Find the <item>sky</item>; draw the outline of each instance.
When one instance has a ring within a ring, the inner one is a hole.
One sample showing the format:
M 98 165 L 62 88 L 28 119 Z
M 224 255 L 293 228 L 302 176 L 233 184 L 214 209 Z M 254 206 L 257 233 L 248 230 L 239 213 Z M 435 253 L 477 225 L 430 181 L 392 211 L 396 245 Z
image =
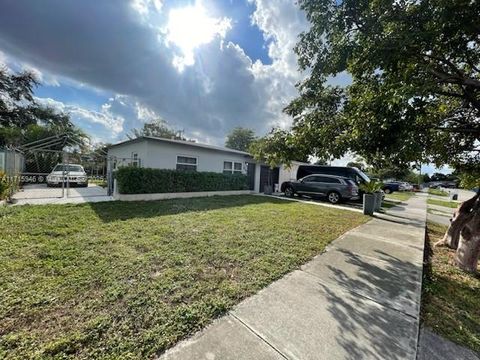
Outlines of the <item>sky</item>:
M 281 111 L 296 94 L 295 85 L 303 75 L 297 71 L 297 60 L 292 50 L 300 32 L 307 29 L 307 22 L 304 15 L 291 0 L 227 0 L 221 1 L 201 0 L 191 1 L 139 0 L 109 1 L 87 0 L 78 1 L 50 0 L 35 1 L 5 0 L 0 15 L 0 60 L 13 70 L 29 69 L 35 73 L 43 85 L 34 91 L 38 102 L 69 113 L 74 123 L 91 135 L 94 141 L 115 142 L 122 140 L 132 128 L 142 127 L 142 123 L 158 118 L 164 119 L 174 128 L 184 130 L 186 136 L 202 142 L 223 145 L 226 134 L 236 126 L 253 128 L 258 135 L 264 135 L 274 126 L 287 127 L 292 121 Z
M 42 85 L 34 91 L 38 102 L 69 113 L 74 123 L 90 135 L 94 142 L 114 143 L 123 140 L 130 131 L 153 119 L 162 119 L 175 129 L 183 130 L 186 137 L 205 143 L 223 145 L 227 133 L 237 126 L 253 128 L 258 136 L 263 136 L 273 127 L 289 128 L 292 120 L 281 111 L 297 94 L 295 84 L 306 76 L 298 71 L 297 58 L 293 50 L 301 32 L 308 29 L 308 21 L 293 0 L 121 0 L 109 1 L 87 0 L 44 0 L 40 1 L 4 0 L 0 14 L 0 61 L 13 71 L 29 70 L 35 73 Z M 339 76 L 336 82 L 348 82 L 348 76 Z

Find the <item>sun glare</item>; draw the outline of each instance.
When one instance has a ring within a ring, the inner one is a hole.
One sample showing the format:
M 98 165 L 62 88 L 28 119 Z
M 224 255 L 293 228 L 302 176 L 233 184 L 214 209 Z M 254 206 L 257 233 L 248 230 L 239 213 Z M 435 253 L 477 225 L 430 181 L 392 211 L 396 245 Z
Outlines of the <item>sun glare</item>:
M 201 45 L 207 44 L 213 40 L 216 36 L 225 37 L 226 32 L 231 28 L 231 20 L 227 18 L 219 18 L 209 17 L 206 10 L 200 1 L 194 4 L 196 5 L 174 9 L 169 12 L 168 21 L 166 27 L 166 38 L 167 44 L 173 44 L 181 50 L 183 56 L 175 56 L 173 63 L 181 72 L 185 66 L 189 66 L 194 64 L 194 50 Z

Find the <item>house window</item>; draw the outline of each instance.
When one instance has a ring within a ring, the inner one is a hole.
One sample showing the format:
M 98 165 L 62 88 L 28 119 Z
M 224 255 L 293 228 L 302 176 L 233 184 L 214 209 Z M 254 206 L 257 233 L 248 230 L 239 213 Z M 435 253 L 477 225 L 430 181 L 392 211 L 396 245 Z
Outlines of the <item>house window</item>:
M 131 165 L 134 167 L 138 167 L 139 164 L 138 153 L 132 153 L 132 160 Z
M 196 157 L 178 156 L 177 155 L 177 159 L 176 170 L 192 171 L 196 171 L 197 169 L 197 159 Z
M 228 174 L 237 173 L 241 174 L 243 171 L 243 167 L 242 163 L 238 162 L 226 161 L 224 161 L 223 172 L 224 173 Z
M 242 167 L 243 169 L 242 163 L 235 162 L 234 165 L 234 172 L 237 173 L 242 173 Z

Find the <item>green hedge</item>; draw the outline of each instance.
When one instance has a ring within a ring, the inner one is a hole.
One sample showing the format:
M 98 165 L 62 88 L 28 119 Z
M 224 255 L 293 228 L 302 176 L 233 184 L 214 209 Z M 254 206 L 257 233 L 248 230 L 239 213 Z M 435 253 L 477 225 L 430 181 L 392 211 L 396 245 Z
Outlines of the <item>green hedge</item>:
M 0 200 L 10 200 L 12 195 L 17 191 L 18 191 L 20 180 L 19 182 L 20 178 L 19 176 L 7 176 L 7 174 L 1 171 L 0 172 Z
M 126 194 L 159 193 L 191 192 L 210 191 L 248 190 L 247 176 L 240 174 L 226 174 L 210 172 L 199 172 L 168 170 L 160 169 L 129 167 L 121 167 L 116 172 L 116 176 L 119 193 Z

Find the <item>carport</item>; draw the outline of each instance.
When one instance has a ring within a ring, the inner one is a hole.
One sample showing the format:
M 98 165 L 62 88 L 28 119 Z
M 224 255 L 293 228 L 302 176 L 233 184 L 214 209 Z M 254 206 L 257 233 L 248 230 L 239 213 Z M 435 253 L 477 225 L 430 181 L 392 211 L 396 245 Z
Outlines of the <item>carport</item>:
M 48 203 L 48 199 L 76 198 L 80 201 L 89 201 L 89 198 L 96 197 L 108 198 L 113 192 L 113 182 L 111 166 L 105 151 L 93 151 L 76 141 L 69 133 L 65 133 L 34 141 L 21 146 L 16 149 L 23 154 L 24 160 L 23 172 L 19 173 L 21 190 L 12 197 L 15 203 Z M 60 185 L 53 187 L 47 187 L 47 177 L 58 164 L 64 164 L 66 169 L 71 165 L 81 165 L 86 172 L 89 184 L 85 188 L 75 187 L 68 175 L 68 170 L 64 171 L 63 176 L 64 180 Z

